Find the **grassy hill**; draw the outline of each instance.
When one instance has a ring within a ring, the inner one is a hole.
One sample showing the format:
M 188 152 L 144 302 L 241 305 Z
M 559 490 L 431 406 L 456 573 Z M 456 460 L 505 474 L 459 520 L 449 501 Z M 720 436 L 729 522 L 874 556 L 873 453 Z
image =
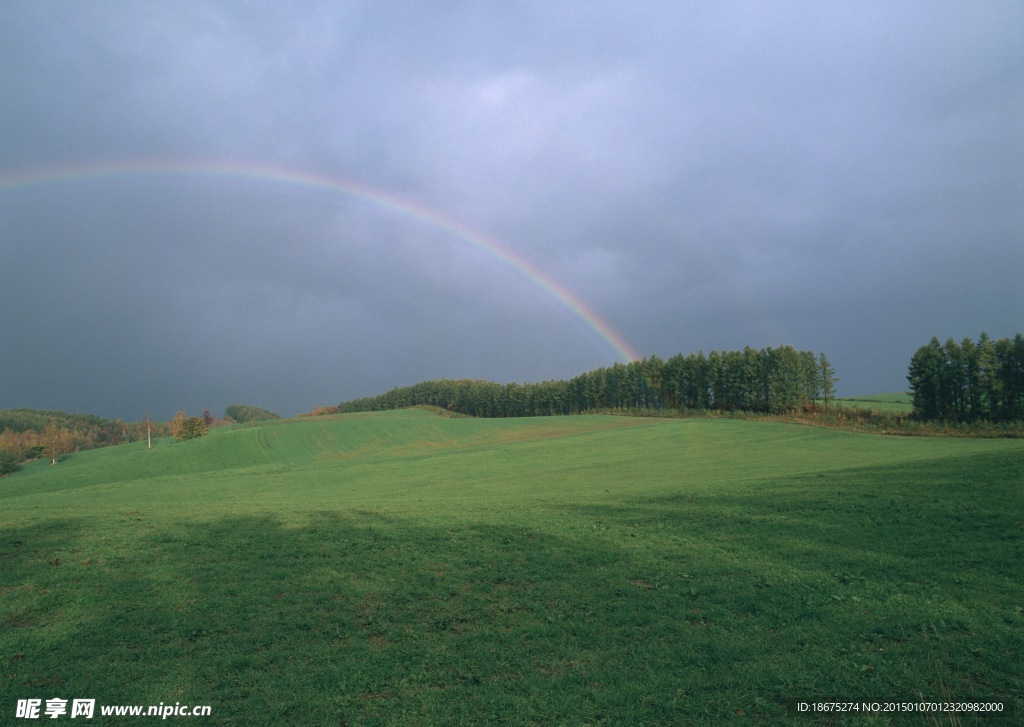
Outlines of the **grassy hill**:
M 128 445 L 76 454 L 55 467 L 39 461 L 0 482 L 0 706 L 12 715 L 18 698 L 96 698 L 98 705 L 209 704 L 212 724 L 441 724 L 452 723 L 799 724 L 796 701 L 995 701 L 1004 704 L 1003 716 L 1024 714 L 1020 656 L 1024 642 L 1024 591 L 1019 574 L 1024 550 L 1024 441 L 885 437 L 767 422 L 591 416 L 479 420 L 412 410 L 281 421 L 218 429 L 201 440 Z M 905 717 L 882 717 L 872 724 L 907 724 Z M 911 724 L 939 723 L 917 714 Z

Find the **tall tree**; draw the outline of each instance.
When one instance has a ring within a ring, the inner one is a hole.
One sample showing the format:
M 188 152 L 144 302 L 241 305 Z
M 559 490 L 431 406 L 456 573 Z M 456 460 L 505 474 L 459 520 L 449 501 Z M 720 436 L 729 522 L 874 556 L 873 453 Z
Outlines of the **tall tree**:
M 964 397 L 966 389 L 966 382 L 965 369 L 963 363 L 963 351 L 953 338 L 949 338 L 943 346 L 943 352 L 945 356 L 943 371 L 941 378 L 942 384 L 941 405 L 943 418 L 950 419 L 962 420 L 965 414 Z
M 781 413 L 794 410 L 800 405 L 801 399 L 803 378 L 799 353 L 790 345 L 764 350 L 765 359 L 763 365 L 767 372 L 769 405 L 768 410 L 773 413 Z
M 1007 419 L 1016 420 L 1024 417 L 1024 335 L 1018 332 L 1012 340 L 1008 342 L 1006 359 L 1003 368 L 1004 387 L 1006 391 L 1007 411 Z
M 978 420 L 984 418 L 985 414 L 982 403 L 981 372 L 980 347 L 966 337 L 960 342 L 960 351 L 961 379 L 964 389 L 961 399 L 962 405 L 962 418 L 970 420 Z
M 835 370 L 831 365 L 824 352 L 819 354 L 819 367 L 821 382 L 821 396 L 823 400 L 825 408 L 828 409 L 831 401 L 836 396 L 836 385 Z
M 1002 382 L 999 375 L 998 357 L 995 345 L 986 332 L 981 333 L 977 347 L 978 351 L 979 385 L 981 401 L 981 410 L 986 418 L 999 419 L 1002 409 L 1003 395 Z
M 51 465 L 57 464 L 59 458 L 71 450 L 72 439 L 70 431 L 66 429 L 53 424 L 49 424 L 44 432 L 44 451 L 46 456 L 51 459 Z
M 933 337 L 929 343 L 919 348 L 912 357 L 907 378 L 910 385 L 914 410 L 923 419 L 937 419 L 941 414 L 943 409 L 941 399 L 943 393 L 942 376 L 944 365 L 944 358 L 942 347 L 937 338 Z
M 806 407 L 811 407 L 822 396 L 821 392 L 822 388 L 821 372 L 813 351 L 799 351 L 802 392 L 802 398 Z

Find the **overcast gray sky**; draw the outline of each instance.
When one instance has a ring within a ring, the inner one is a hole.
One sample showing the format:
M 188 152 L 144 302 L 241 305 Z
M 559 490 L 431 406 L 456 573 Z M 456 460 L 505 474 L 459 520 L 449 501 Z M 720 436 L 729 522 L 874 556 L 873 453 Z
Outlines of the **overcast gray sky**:
M 1024 9 L 1020 2 L 531 2 L 360 2 L 33 2 L 0 2 L 0 407 L 60 408 L 134 420 L 250 402 L 287 415 L 431 378 L 484 378 L 502 382 L 564 378 L 618 361 L 618 353 L 580 315 L 513 265 L 481 248 L 473 229 L 567 290 L 642 356 L 789 344 L 829 355 L 846 395 L 904 390 L 909 357 L 931 337 L 1011 336 L 1024 328 Z M 341 191 L 356 182 L 391 200 L 391 207 Z M 278 171 L 277 175 L 211 174 L 216 164 Z M 303 174 L 338 181 L 335 188 L 294 184 Z M 146 167 L 151 173 L 97 173 Z

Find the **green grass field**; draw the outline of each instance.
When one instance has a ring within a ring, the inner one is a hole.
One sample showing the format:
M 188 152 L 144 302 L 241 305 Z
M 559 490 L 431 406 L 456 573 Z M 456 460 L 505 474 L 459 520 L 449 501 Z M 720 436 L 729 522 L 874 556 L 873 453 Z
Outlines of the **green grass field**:
M 886 393 L 857 397 L 845 397 L 834 400 L 839 406 L 868 409 L 873 409 L 885 412 L 909 413 L 913 411 L 913 402 L 911 394 L 906 393 Z
M 0 482 L 0 724 L 14 723 L 18 699 L 96 699 L 98 705 L 211 705 L 211 716 L 184 721 L 217 725 L 670 724 L 1011 724 L 1024 718 L 1024 442 L 1014 440 L 886 437 L 772 422 L 591 416 L 490 420 L 447 418 L 413 410 L 292 420 L 215 431 L 199 441 L 134 444 L 71 455 L 55 467 L 38 461 Z M 800 714 L 796 702 L 1000 702 L 999 714 Z M 136 720 L 99 715 L 91 723 L 118 724 Z

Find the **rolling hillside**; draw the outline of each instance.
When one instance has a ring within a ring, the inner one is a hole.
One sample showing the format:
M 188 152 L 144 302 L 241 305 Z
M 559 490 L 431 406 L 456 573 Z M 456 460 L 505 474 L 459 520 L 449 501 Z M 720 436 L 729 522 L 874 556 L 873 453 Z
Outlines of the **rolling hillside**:
M 907 702 L 962 700 L 1001 705 L 1001 718 L 1024 710 L 1019 654 L 1024 647 L 1024 589 L 1019 578 L 1024 549 L 1024 441 L 885 437 L 758 421 L 587 416 L 479 420 L 412 410 L 278 421 L 216 430 L 200 440 L 126 445 L 72 455 L 55 467 L 38 461 L 0 482 L 0 712 L 9 718 L 20 699 L 95 698 L 98 724 L 120 723 L 100 715 L 100 705 L 209 704 L 211 724 L 747 724 L 804 724 L 796 703 L 839 699 Z M 1001 724 L 963 713 L 959 724 Z M 904 720 L 868 715 L 871 724 L 904 724 Z
M 238 503 L 343 507 L 356 503 L 382 505 L 407 499 L 538 497 L 651 495 L 720 487 L 730 482 L 870 466 L 883 466 L 999 451 L 1021 451 L 1021 443 L 1003 440 L 974 441 L 931 438 L 890 438 L 774 423 L 715 419 L 653 419 L 594 415 L 516 419 L 445 418 L 421 409 L 289 420 L 217 429 L 208 437 L 181 443 L 169 438 L 158 440 L 151 451 L 142 442 L 72 455 L 55 467 L 39 460 L 0 484 L 0 497 L 7 508 L 52 506 L 56 501 L 67 507 L 108 508 L 127 504 L 201 508 Z

